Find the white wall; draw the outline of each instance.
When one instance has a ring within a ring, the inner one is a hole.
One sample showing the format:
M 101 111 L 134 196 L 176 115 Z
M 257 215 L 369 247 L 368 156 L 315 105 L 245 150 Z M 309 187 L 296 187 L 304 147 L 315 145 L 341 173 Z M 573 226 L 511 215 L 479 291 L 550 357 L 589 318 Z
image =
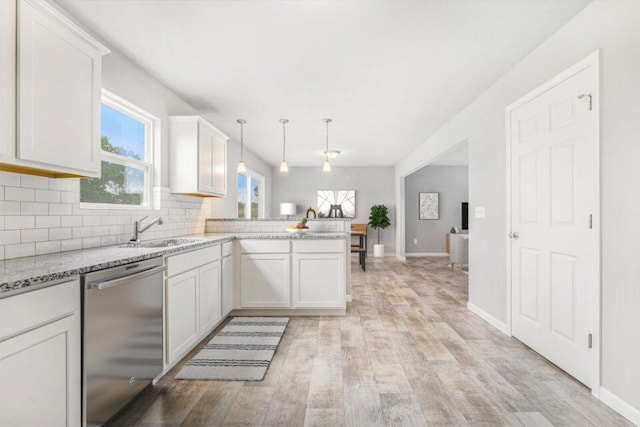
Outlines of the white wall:
M 385 246 L 385 254 L 393 254 L 395 250 L 396 216 L 394 202 L 394 189 L 393 185 L 394 173 L 393 167 L 333 167 L 330 173 L 323 172 L 321 167 L 302 167 L 300 168 L 289 168 L 289 174 L 281 174 L 278 168 L 273 168 L 272 177 L 272 217 L 279 217 L 279 203 L 284 202 L 293 202 L 297 204 L 299 217 L 303 217 L 308 207 L 317 208 L 317 190 L 355 190 L 356 204 L 356 217 L 352 223 L 367 223 L 371 206 L 378 204 L 383 204 L 387 206 L 392 225 L 381 233 L 381 241 Z M 368 242 L 371 253 L 377 237 L 375 230 L 369 228 Z
M 505 107 L 555 75 L 598 49 L 602 49 L 601 98 L 602 248 L 602 387 L 636 409 L 640 408 L 640 239 L 640 123 L 637 101 L 640 97 L 640 1 L 607 0 L 592 3 L 464 109 L 461 113 L 396 165 L 396 205 L 401 206 L 403 178 L 443 152 L 466 138 L 469 142 L 470 213 L 477 206 L 486 206 L 486 219 L 469 219 L 473 236 L 470 247 L 470 268 L 469 301 L 500 321 L 506 321 L 506 214 Z M 398 235 L 398 247 L 404 247 L 402 230 Z

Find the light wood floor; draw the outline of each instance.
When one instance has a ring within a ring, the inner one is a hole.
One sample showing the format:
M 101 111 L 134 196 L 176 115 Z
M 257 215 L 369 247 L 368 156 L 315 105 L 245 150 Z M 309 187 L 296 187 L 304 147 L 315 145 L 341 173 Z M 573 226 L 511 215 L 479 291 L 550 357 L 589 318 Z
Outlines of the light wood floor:
M 318 317 L 292 318 L 265 379 L 261 382 L 179 381 L 173 379 L 180 365 L 151 390 L 145 393 L 112 422 L 111 426 L 358 426 L 451 425 L 498 426 L 626 426 L 631 424 L 591 396 L 588 390 L 516 340 L 505 336 L 467 310 L 467 275 L 449 271 L 443 258 L 412 259 L 405 264 L 391 259 L 381 260 L 370 258 L 364 274 L 353 264 L 353 300 L 345 317 Z

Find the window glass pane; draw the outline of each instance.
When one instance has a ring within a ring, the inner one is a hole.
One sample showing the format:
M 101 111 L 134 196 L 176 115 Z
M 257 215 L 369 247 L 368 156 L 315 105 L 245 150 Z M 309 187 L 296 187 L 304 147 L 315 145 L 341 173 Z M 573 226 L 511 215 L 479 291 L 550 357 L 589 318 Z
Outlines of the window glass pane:
M 81 202 L 90 203 L 102 203 L 132 205 L 142 205 L 144 201 L 144 192 L 146 175 L 144 170 L 121 165 L 103 160 L 101 164 L 102 173 L 101 178 L 83 179 L 80 182 L 80 196 Z
M 259 209 L 261 205 L 262 196 L 261 191 L 261 183 L 258 179 L 251 177 L 251 218 L 259 218 Z
M 238 192 L 237 190 L 238 198 L 238 218 L 245 218 L 245 209 L 247 202 L 247 177 L 244 175 L 238 173 Z
M 127 115 L 104 104 L 101 105 L 101 133 L 102 137 L 101 144 L 102 150 L 138 160 L 146 161 L 145 156 L 145 124 Z

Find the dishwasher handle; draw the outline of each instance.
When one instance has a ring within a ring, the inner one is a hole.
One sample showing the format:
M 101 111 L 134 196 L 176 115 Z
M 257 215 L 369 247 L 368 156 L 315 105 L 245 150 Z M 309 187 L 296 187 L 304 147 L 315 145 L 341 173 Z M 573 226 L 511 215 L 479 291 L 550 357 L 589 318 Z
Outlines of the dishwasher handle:
M 143 278 L 166 270 L 166 266 L 162 265 L 163 266 L 154 267 L 141 271 L 137 273 L 123 276 L 117 278 L 95 283 L 88 284 L 87 288 L 90 290 L 103 290 L 115 287 L 124 284 L 133 280 Z

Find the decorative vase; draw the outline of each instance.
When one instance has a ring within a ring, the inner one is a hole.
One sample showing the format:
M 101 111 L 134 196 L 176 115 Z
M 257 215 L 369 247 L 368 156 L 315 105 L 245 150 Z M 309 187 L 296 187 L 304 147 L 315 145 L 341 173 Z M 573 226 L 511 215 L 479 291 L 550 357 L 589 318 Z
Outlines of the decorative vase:
M 385 257 L 384 256 L 384 244 L 374 244 L 374 257 L 379 258 Z

